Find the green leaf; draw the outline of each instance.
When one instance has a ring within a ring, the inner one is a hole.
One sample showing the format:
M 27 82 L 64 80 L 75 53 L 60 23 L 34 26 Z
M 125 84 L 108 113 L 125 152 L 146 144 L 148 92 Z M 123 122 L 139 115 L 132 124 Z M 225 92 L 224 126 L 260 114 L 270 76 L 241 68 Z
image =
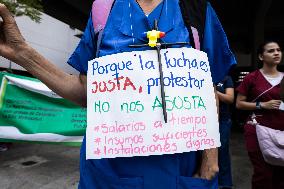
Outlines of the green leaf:
M 8 9 L 10 10 L 13 15 L 18 16 L 23 16 L 23 15 L 27 16 L 32 20 L 38 23 L 40 22 L 41 18 L 41 11 L 43 11 L 42 3 L 41 0 L 0 0 L 0 4 L 1 3 L 5 4 Z

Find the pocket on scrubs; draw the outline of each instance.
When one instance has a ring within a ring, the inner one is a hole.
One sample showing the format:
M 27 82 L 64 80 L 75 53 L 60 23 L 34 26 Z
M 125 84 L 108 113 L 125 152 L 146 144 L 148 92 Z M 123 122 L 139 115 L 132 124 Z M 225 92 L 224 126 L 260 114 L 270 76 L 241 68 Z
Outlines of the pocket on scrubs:
M 144 187 L 144 181 L 143 177 L 129 177 L 125 178 L 125 177 L 122 178 L 116 175 L 111 168 L 108 163 L 108 160 L 104 159 L 96 160 L 86 160 L 85 155 L 84 149 L 83 149 L 81 154 L 80 177 L 79 189 L 143 189 Z
M 177 189 L 218 189 L 218 177 L 217 175 L 211 180 L 204 179 L 200 178 L 188 177 L 183 176 L 179 176 L 178 179 Z
M 144 181 L 143 177 L 120 177 L 113 172 L 109 167 L 105 165 L 102 159 L 100 163 L 99 164 L 99 160 L 93 160 L 92 164 L 94 165 L 92 173 L 96 180 L 95 185 L 97 185 L 98 186 L 94 188 L 97 189 L 143 189 L 144 187 Z

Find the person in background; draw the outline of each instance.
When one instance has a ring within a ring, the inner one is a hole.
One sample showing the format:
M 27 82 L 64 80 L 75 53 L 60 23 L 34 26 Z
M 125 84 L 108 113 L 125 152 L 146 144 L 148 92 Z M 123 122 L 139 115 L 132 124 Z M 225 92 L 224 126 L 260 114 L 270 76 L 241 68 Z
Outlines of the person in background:
M 257 52 L 259 60 L 263 64 L 261 68 L 247 75 L 242 82 L 237 88 L 238 93 L 236 103 L 236 108 L 244 110 L 248 110 L 255 113 L 255 118 L 258 124 L 274 129 L 284 131 L 284 111 L 278 110 L 281 102 L 280 97 L 280 82 L 283 77 L 283 73 L 279 72 L 277 68 L 281 61 L 282 57 L 282 53 L 278 43 L 274 41 L 267 41 L 261 44 Z M 253 166 L 252 189 L 284 189 L 284 167 L 271 165 L 265 162 L 260 149 L 257 138 L 255 124 L 254 126 L 248 117 L 248 121 L 244 127 L 244 133 L 247 151 L 251 162 Z
M 229 147 L 230 140 L 231 126 L 232 125 L 231 116 L 230 106 L 234 101 L 234 85 L 231 76 L 227 75 L 223 80 L 216 85 L 217 93 L 219 100 L 219 128 L 221 145 L 218 150 L 219 160 L 218 158 L 219 172 L 219 178 L 218 180 L 220 189 L 231 189 L 233 185 L 232 182 L 231 163 Z
M 99 19 L 92 12 L 84 33 L 78 46 L 67 62 L 80 72 L 79 76 L 66 74 L 56 67 L 29 45 L 26 42 L 20 33 L 14 19 L 3 4 L 0 5 L 0 15 L 4 21 L 1 22 L 0 55 L 20 65 L 44 83 L 57 94 L 82 106 L 87 106 L 87 92 L 86 88 L 87 78 L 87 63 L 94 58 L 117 53 L 133 51 L 134 49 L 128 46 L 132 44 L 143 44 L 148 40 L 140 37 L 142 34 L 153 29 L 156 21 L 158 28 L 166 34 L 162 41 L 167 43 L 184 42 L 190 42 L 189 33 L 185 25 L 178 0 L 116 0 L 113 5 L 102 35 L 97 36 L 94 31 L 100 28 L 94 28 L 93 19 Z M 86 189 L 173 189 L 202 188 L 217 189 L 218 156 L 216 148 L 202 151 L 202 155 L 198 156 L 199 152 L 189 152 L 177 154 L 154 156 L 123 158 L 116 158 L 93 160 L 86 160 L 86 139 L 84 138 L 81 149 L 80 160 L 80 176 L 79 189 Z M 225 32 L 224 32 L 215 12 L 211 6 L 207 1 L 205 15 L 206 13 L 205 27 L 201 44 L 204 50 L 208 55 L 213 80 L 214 84 L 223 79 L 230 67 L 236 63 L 234 56 L 229 47 Z M 152 49 L 149 47 L 142 47 L 134 50 L 147 50 Z M 98 47 L 97 42 L 98 38 L 101 39 Z M 194 174 L 199 178 L 193 178 Z M 212 112 L 213 115 L 218 112 Z

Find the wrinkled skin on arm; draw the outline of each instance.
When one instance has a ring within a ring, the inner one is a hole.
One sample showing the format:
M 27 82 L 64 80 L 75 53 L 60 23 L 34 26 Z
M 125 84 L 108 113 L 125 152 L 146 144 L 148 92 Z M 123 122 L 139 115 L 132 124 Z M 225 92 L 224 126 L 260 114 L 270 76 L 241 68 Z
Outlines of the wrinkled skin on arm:
M 72 101 L 77 104 L 82 106 L 86 106 L 86 75 L 74 76 L 70 75 L 64 72 L 58 68 L 37 52 L 37 51 L 27 44 L 25 40 L 21 34 L 15 20 L 4 4 L 0 4 L 0 15 L 2 19 L 0 23 L 0 55 L 12 61 L 25 68 L 29 72 L 46 84 L 49 88 L 62 97 Z

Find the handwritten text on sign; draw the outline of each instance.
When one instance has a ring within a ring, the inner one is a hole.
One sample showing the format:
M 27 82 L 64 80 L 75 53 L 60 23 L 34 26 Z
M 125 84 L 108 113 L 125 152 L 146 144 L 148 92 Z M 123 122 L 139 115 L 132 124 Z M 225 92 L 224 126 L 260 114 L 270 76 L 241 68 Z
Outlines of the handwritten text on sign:
M 166 106 L 168 117 L 168 123 L 164 123 L 162 108 L 159 67 L 157 59 L 157 54 L 156 50 L 128 52 L 98 58 L 88 62 L 88 78 L 87 91 L 88 95 L 87 114 L 87 159 L 92 159 L 122 157 L 169 154 L 193 151 L 217 147 L 220 146 L 218 127 L 217 112 L 213 87 L 208 59 L 206 54 L 200 51 L 189 48 L 175 48 L 171 49 L 166 49 L 161 51 L 166 99 Z

